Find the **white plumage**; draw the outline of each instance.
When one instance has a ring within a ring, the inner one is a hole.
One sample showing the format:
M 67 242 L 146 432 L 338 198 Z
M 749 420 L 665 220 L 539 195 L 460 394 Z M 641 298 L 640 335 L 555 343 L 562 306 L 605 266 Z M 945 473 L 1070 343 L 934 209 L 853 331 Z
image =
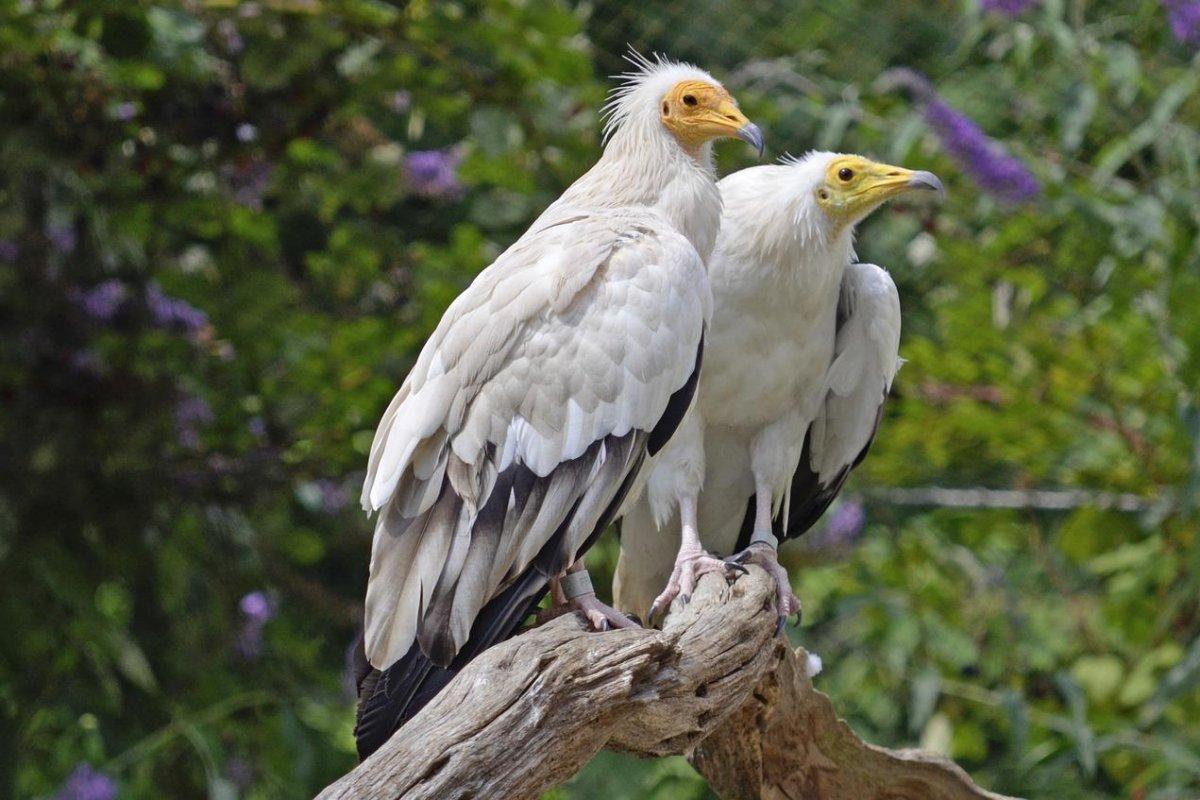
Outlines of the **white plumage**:
M 703 264 L 713 246 L 721 213 L 708 140 L 719 134 L 680 134 L 664 122 L 667 98 L 678 85 L 709 85 L 729 120 L 741 115 L 715 79 L 692 66 L 642 60 L 612 101 L 604 155 L 451 304 L 378 426 L 362 496 L 365 510 L 378 512 L 366 600 L 365 651 L 371 666 L 384 670 L 409 653 L 415 642 L 433 663 L 446 666 L 466 644 L 480 610 L 518 582 L 523 586 L 494 617 L 510 627 L 551 578 L 576 559 L 636 480 L 649 445 L 675 428 L 668 406 L 693 376 L 712 297 Z M 505 635 L 489 628 L 483 639 Z
M 941 188 L 934 176 L 881 165 L 853 156 L 815 152 L 798 161 L 743 170 L 720 181 L 724 212 L 718 241 L 708 268 L 715 301 L 696 404 L 667 448 L 655 459 L 644 494 L 628 507 L 621 526 L 621 555 L 614 589 L 617 607 L 645 616 L 668 580 L 656 612 L 678 591 L 689 592 L 696 573 L 720 566 L 687 540 L 697 534 L 704 550 L 726 554 L 747 548 L 754 529 L 797 537 L 821 515 L 873 438 L 884 401 L 899 366 L 900 308 L 895 285 L 882 267 L 853 263 L 853 226 L 888 197 L 911 188 Z M 682 521 L 683 543 L 670 532 Z

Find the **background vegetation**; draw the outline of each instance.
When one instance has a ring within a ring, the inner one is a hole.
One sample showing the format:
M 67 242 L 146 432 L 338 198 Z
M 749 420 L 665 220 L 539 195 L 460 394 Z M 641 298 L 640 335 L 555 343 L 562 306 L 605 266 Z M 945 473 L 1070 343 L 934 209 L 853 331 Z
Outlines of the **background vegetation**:
M 860 232 L 860 257 L 889 266 L 903 292 L 906 359 L 876 447 L 826 526 L 788 554 L 806 621 L 792 636 L 825 659 L 818 683 L 862 735 L 878 743 L 942 748 L 994 790 L 1049 798 L 1193 798 L 1200 792 L 1200 406 L 1200 96 L 1200 4 L 1178 0 L 1002 0 L 885 4 L 854 0 L 570 4 L 564 0 L 179 2 L 0 0 L 0 620 L 0 797 L 305 797 L 352 765 L 352 695 L 344 664 L 359 618 L 371 529 L 355 500 L 374 424 L 444 306 L 599 152 L 598 108 L 627 43 L 702 63 L 728 81 L 776 154 L 818 147 L 857 151 L 941 174 L 951 195 L 939 209 L 889 208 Z M 704 798 L 705 784 L 679 759 L 645 764 L 603 754 L 556 798 Z M 1082 489 L 1060 508 L 984 509 L 993 493 L 950 508 L 929 487 Z M 722 171 L 746 165 L 744 147 L 720 150 Z M 594 562 L 612 568 L 615 544 L 606 541 Z

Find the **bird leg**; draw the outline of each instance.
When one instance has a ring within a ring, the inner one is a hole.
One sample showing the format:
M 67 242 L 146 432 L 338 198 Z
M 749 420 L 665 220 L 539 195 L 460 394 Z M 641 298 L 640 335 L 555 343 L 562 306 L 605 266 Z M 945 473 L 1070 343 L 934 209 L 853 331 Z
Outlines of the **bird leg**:
M 703 548 L 698 534 L 696 497 L 680 499 L 679 505 L 681 524 L 681 545 L 667 586 L 652 604 L 647 620 L 650 624 L 665 612 L 675 598 L 679 597 L 685 605 L 689 601 L 699 577 L 710 572 L 721 572 L 728 579 L 736 576 L 732 573 L 747 572 L 743 566 L 711 556 Z
M 759 481 L 756 488 L 756 508 L 755 523 L 749 546 L 740 553 L 733 557 L 733 561 L 740 564 L 756 563 L 770 574 L 776 582 L 778 619 L 776 635 L 780 635 L 787 619 L 795 613 L 799 625 L 802 604 L 793 592 L 787 571 L 778 561 L 778 540 L 773 531 L 772 522 L 772 494 L 769 485 Z
M 635 628 L 639 627 L 636 623 L 621 613 L 599 600 L 595 595 L 589 574 L 582 557 L 573 563 L 561 577 L 552 578 L 550 584 L 552 598 L 556 608 L 550 611 L 560 609 L 581 611 L 592 628 L 600 632 L 613 628 Z

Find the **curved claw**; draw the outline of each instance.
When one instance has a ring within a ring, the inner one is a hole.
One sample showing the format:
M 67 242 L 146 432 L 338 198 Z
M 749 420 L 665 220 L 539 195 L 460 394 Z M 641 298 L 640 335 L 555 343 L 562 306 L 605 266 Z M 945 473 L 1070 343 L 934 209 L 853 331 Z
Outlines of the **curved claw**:
M 726 567 L 729 571 L 738 573 L 742 575 L 749 574 L 749 570 L 740 562 L 733 560 L 726 560 L 724 563 Z

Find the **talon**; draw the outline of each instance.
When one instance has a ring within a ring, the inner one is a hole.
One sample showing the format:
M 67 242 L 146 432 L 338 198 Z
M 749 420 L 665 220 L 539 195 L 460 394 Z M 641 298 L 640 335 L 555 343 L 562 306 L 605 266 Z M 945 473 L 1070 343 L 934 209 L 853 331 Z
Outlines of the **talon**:
M 598 600 L 594 594 L 589 593 L 577 597 L 570 601 L 571 606 L 582 613 L 590 626 L 600 632 L 623 628 L 641 627 L 614 609 Z
M 678 598 L 682 605 L 686 605 L 692 597 L 698 580 L 701 576 L 710 572 L 719 572 L 729 581 L 729 564 L 708 554 L 698 545 L 680 550 L 667 585 L 651 606 L 650 619 L 657 623 L 665 616 L 673 601 Z
M 775 637 L 780 637 L 784 630 L 788 617 L 784 615 L 779 616 L 774 634 Z
M 740 563 L 732 560 L 728 560 L 724 562 L 727 569 L 743 575 L 750 573 L 748 569 Z

